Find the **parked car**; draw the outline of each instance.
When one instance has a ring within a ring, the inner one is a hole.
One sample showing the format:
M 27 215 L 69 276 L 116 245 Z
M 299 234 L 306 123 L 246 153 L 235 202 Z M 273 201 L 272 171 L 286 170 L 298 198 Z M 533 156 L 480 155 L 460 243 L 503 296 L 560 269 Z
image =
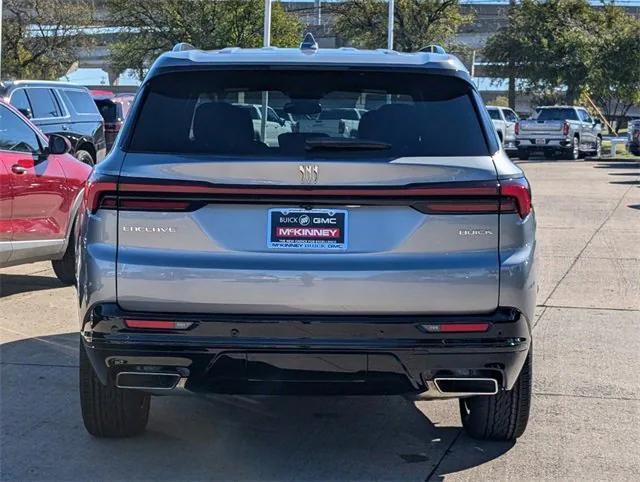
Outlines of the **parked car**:
M 90 167 L 68 154 L 69 142 L 64 137 L 51 133 L 48 138 L 13 107 L 0 101 L 0 267 L 9 266 L 51 259 L 55 274 L 63 283 L 72 284 L 75 279 L 75 246 L 72 227 L 79 207 L 85 183 L 91 171 Z
M 629 152 L 637 156 L 640 156 L 640 119 L 637 119 L 630 122 L 628 126 L 628 137 L 627 148 Z
M 528 159 L 531 154 L 537 152 L 543 153 L 545 157 L 559 155 L 564 158 L 576 160 L 588 154 L 600 157 L 602 145 L 601 125 L 599 120 L 591 117 L 585 108 L 572 106 L 545 106 L 537 108 L 537 113 L 532 119 L 519 121 L 516 125 L 516 140 L 518 156 L 521 159 Z
M 106 146 L 103 120 L 87 89 L 81 86 L 62 82 L 21 80 L 0 82 L 0 99 L 16 107 L 24 116 L 28 118 L 46 134 L 58 134 L 68 139 L 71 145 L 71 154 L 78 159 L 87 164 L 92 166 L 103 159 L 106 153 Z
M 353 137 L 357 137 L 359 123 L 366 110 L 354 108 L 334 108 L 330 109 L 323 109 L 315 119 L 303 120 L 299 121 L 299 127 L 301 131 L 307 130 L 316 133 L 323 133 L 330 136 Z
M 497 133 L 500 141 L 507 154 L 511 156 L 517 154 L 515 129 L 516 123 L 520 120 L 517 114 L 509 108 L 505 107 L 488 105 L 487 109 Z
M 107 153 L 110 150 L 118 134 L 134 100 L 134 94 L 117 94 L 107 91 L 91 91 L 92 96 L 104 121 L 104 127 Z
M 389 52 L 307 48 L 304 41 L 300 49 L 234 49 L 228 53 L 183 51 L 184 45 L 160 56 L 147 73 L 129 119 L 107 159 L 93 170 L 80 220 L 78 293 L 80 325 L 80 397 L 85 428 L 95 436 L 130 436 L 142 432 L 147 425 L 151 395 L 176 391 L 230 393 L 407 394 L 422 398 L 459 398 L 463 426 L 474 438 L 512 440 L 525 432 L 532 391 L 532 324 L 535 304 L 535 221 L 528 181 L 503 152 L 480 96 L 462 62 L 449 54 L 422 52 L 390 56 Z M 330 102 L 345 109 L 357 99 L 385 97 L 390 100 L 361 115 L 355 138 L 315 131 L 314 124 L 279 135 L 274 145 L 257 140 L 250 108 L 232 103 L 239 98 L 265 97 L 265 88 L 279 93 L 278 103 L 295 116 L 315 115 Z
M 253 124 L 255 140 L 262 140 L 269 146 L 278 146 L 278 135 L 292 131 L 292 125 L 278 115 L 272 107 L 267 107 L 267 117 L 265 125 L 265 138 L 262 139 L 262 116 L 263 112 L 262 105 L 258 104 L 250 104 L 236 103 L 235 105 L 249 112 Z

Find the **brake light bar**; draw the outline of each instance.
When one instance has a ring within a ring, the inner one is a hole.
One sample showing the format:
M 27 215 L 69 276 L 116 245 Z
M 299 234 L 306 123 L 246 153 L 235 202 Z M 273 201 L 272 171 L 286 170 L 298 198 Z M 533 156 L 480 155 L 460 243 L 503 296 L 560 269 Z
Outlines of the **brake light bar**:
M 190 328 L 194 323 L 190 321 L 180 321 L 158 320 L 127 319 L 124 320 L 126 326 L 130 328 L 145 329 L 184 330 Z
M 212 185 L 204 183 L 122 182 L 118 184 L 111 179 L 100 178 L 89 182 L 85 192 L 86 207 L 94 213 L 98 208 L 149 211 L 191 211 L 209 202 L 254 201 L 258 203 L 283 202 L 364 203 L 375 204 L 387 202 L 399 203 L 404 202 L 421 212 L 431 214 L 466 214 L 517 213 L 524 219 L 531 210 L 531 197 L 528 182 L 523 178 L 510 179 L 499 182 L 466 182 L 392 187 L 280 186 L 254 186 Z

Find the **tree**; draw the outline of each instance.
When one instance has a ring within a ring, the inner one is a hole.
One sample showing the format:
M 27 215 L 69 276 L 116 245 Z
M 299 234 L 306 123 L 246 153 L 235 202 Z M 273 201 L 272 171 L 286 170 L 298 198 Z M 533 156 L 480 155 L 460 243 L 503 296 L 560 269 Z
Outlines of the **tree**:
M 135 69 L 141 77 L 145 70 L 159 54 L 172 48 L 176 43 L 187 42 L 201 49 L 217 49 L 231 46 L 246 47 L 257 47 L 262 45 L 264 19 L 263 15 L 264 1 L 257 0 L 107 0 L 111 24 L 124 29 L 110 49 L 112 67 L 116 70 Z M 301 39 L 301 27 L 297 19 L 285 11 L 280 2 L 274 2 L 272 9 L 272 44 L 276 46 L 297 46 Z
M 599 46 L 599 54 L 594 58 L 590 71 L 588 89 L 589 94 L 594 101 L 603 111 L 604 115 L 613 120 L 620 116 L 625 116 L 633 104 L 640 104 L 640 20 L 625 13 L 623 9 L 612 4 L 607 4 L 600 12 L 599 28 L 597 35 Z
M 449 46 L 453 44 L 453 38 L 459 29 L 473 20 L 473 15 L 463 14 L 459 6 L 459 0 L 396 0 L 395 5 L 394 36 L 394 49 L 401 51 L 416 51 L 430 44 L 443 44 Z M 346 39 L 355 46 L 363 48 L 383 48 L 387 47 L 388 2 L 380 0 L 347 0 L 330 8 L 337 17 L 335 29 L 337 34 Z
M 566 89 L 566 100 L 571 103 L 577 99 L 587 86 L 590 66 L 598 52 L 598 43 L 593 34 L 598 15 L 586 0 L 522 0 L 521 4 L 512 6 L 509 11 L 509 22 L 494 35 L 490 37 L 484 50 L 484 55 L 491 64 L 488 70 L 492 77 L 517 77 L 523 79 L 527 89 L 533 91 L 549 91 L 561 85 Z
M 2 77 L 15 78 L 56 79 L 65 74 L 77 60 L 80 49 L 91 44 L 90 38 L 84 34 L 80 27 L 93 25 L 93 4 L 83 0 L 4 0 L 3 11 L 2 46 Z

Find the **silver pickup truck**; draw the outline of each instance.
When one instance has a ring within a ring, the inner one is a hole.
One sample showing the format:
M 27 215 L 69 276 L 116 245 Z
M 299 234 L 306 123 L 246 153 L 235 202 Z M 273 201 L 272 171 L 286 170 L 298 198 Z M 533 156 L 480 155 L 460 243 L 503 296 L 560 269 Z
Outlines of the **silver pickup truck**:
M 527 160 L 533 152 L 541 152 L 548 158 L 560 154 L 563 158 L 576 160 L 589 154 L 599 157 L 601 153 L 602 138 L 600 121 L 596 119 L 592 119 L 587 110 L 581 107 L 569 106 L 547 106 L 538 108 L 535 116 L 529 120 L 520 121 L 516 126 L 516 143 L 519 158 Z

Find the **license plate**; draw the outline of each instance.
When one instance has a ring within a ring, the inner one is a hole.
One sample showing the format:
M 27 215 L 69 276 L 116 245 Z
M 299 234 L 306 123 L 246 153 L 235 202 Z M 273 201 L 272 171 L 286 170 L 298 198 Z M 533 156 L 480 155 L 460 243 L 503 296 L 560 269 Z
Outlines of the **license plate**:
M 546 140 L 544 139 L 536 139 L 535 142 L 536 145 L 544 145 L 546 144 Z
M 344 210 L 316 209 L 311 210 L 299 209 L 270 209 L 268 213 L 268 223 L 267 244 L 269 248 L 280 249 L 318 249 L 341 250 L 347 249 L 348 230 L 348 212 Z

